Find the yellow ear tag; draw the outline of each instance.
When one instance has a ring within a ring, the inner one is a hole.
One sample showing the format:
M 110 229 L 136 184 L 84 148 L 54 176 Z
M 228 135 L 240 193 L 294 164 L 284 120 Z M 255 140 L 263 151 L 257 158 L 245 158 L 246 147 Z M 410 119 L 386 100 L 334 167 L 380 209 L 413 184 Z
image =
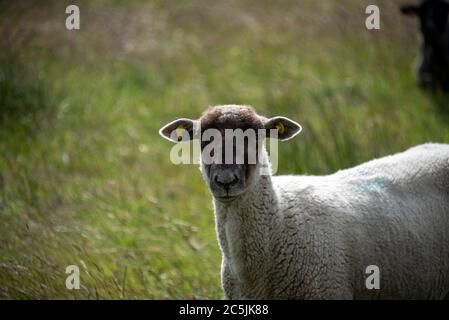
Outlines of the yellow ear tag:
M 185 131 L 186 131 L 186 127 L 183 125 L 179 125 L 176 129 L 176 136 L 178 141 L 181 141 L 182 139 L 182 137 Z
M 283 124 L 284 123 L 278 122 L 276 125 L 276 129 L 278 130 L 279 134 L 283 134 L 285 132 L 285 128 Z

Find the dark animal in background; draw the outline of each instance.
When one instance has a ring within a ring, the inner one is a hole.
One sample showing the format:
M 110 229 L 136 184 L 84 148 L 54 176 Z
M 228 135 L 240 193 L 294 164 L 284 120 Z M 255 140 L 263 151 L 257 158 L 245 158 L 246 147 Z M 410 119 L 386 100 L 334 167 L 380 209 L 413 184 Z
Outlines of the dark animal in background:
M 406 15 L 415 15 L 419 18 L 422 37 L 421 52 L 418 60 L 417 69 L 420 85 L 425 88 L 430 88 L 440 90 L 449 94 L 449 26 L 448 22 L 449 6 L 449 2 L 438 0 L 422 1 L 419 5 L 405 5 L 401 7 L 401 12 Z

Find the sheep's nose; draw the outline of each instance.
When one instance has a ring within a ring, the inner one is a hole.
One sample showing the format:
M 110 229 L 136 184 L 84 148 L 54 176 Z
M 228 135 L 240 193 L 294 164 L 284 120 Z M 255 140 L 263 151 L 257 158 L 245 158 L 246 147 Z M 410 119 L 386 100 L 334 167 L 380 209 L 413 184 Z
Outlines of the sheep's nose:
M 236 184 L 238 181 L 239 180 L 237 176 L 233 173 L 228 173 L 230 174 L 226 174 L 220 175 L 218 174 L 214 176 L 214 181 L 218 186 L 222 187 L 227 190 L 232 186 Z

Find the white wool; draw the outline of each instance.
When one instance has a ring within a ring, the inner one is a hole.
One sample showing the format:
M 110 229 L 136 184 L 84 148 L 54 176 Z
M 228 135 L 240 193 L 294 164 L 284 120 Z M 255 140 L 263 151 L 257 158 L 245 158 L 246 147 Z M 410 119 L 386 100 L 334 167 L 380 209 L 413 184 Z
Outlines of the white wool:
M 223 257 L 222 264 L 222 283 L 226 298 L 239 299 L 310 299 L 403 298 L 436 299 L 449 298 L 449 144 L 424 144 L 394 155 L 378 159 L 326 176 L 260 176 L 244 195 L 230 203 L 222 203 L 214 199 L 217 233 Z M 380 289 L 368 290 L 364 284 L 368 275 L 364 272 L 369 265 L 377 265 L 380 271 Z M 265 165 L 268 160 L 264 152 Z

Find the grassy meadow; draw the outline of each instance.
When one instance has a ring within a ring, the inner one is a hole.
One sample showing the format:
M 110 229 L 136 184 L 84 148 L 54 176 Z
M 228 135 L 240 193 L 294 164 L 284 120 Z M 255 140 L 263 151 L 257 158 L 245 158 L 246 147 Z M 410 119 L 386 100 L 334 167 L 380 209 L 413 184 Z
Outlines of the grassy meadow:
M 449 102 L 445 98 L 431 95 L 418 89 L 411 66 L 418 50 L 418 22 L 400 15 L 398 7 L 402 1 L 378 0 L 226 1 L 105 1 L 0 1 L 0 299 L 222 299 L 219 274 L 221 259 L 216 237 L 210 196 L 195 165 L 174 166 L 169 159 L 171 144 L 158 136 L 158 128 L 177 117 L 197 117 L 208 105 L 232 103 L 253 105 L 261 115 L 284 115 L 301 123 L 303 131 L 296 139 L 280 144 L 279 173 L 325 174 L 425 142 L 449 142 Z M 381 29 L 369 31 L 365 28 L 365 7 L 375 3 L 381 8 Z M 65 6 L 77 3 L 81 13 L 81 29 L 69 31 L 65 27 Z M 67 265 L 78 265 L 81 270 L 81 290 L 68 290 L 65 286 Z

